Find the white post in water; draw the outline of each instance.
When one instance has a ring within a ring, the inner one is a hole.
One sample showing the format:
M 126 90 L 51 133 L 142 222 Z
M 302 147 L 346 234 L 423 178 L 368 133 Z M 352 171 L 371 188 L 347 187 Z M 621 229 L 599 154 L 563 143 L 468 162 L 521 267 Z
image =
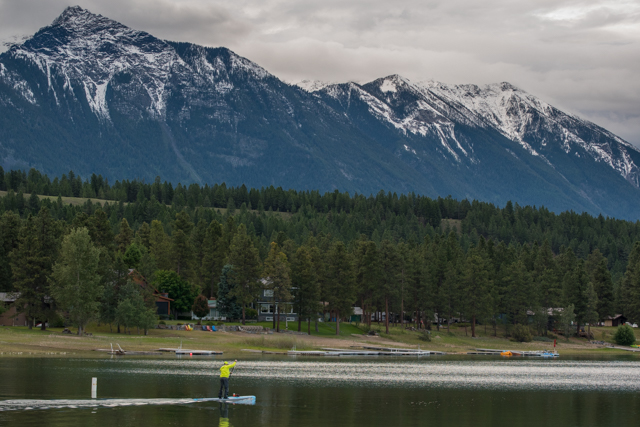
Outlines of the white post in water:
M 96 399 L 97 397 L 97 378 L 93 377 L 95 378 L 92 378 L 91 397 L 92 399 Z

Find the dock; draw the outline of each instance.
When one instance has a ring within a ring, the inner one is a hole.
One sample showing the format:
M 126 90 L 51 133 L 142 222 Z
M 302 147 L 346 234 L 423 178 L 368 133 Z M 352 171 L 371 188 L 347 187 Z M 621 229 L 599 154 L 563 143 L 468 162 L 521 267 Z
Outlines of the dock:
M 534 357 L 559 357 L 559 353 L 553 349 L 553 351 L 547 350 L 538 350 L 528 351 L 518 350 L 496 349 L 486 349 L 476 348 L 475 351 L 465 353 L 471 355 L 499 355 L 505 352 L 510 352 L 513 356 Z
M 427 350 L 413 349 L 392 348 L 378 347 L 362 346 L 363 349 L 355 349 L 323 348 L 319 350 L 302 351 L 294 350 L 288 351 L 287 354 L 292 355 L 315 356 L 411 356 L 416 357 L 434 355 L 442 355 L 447 353 Z
M 128 355 L 158 355 L 163 353 L 157 351 L 128 351 L 121 348 L 119 344 L 116 344 L 117 348 L 114 348 L 112 344 L 110 344 L 111 349 L 95 349 L 95 351 L 106 352 L 109 354 L 121 356 Z
M 160 348 L 156 350 L 159 352 L 172 352 L 176 354 L 202 355 L 220 355 L 224 353 L 220 351 L 204 350 L 197 350 L 178 348 Z

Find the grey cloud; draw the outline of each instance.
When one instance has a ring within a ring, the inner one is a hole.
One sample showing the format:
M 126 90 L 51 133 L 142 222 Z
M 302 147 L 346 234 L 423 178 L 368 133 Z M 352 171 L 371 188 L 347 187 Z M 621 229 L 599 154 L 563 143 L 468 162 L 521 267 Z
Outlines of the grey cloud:
M 113 0 L 77 0 L 81 6 L 162 38 L 215 46 L 225 46 L 258 63 L 285 81 L 315 79 L 333 81 L 366 81 L 395 72 L 416 81 L 431 79 L 452 83 L 484 83 L 508 81 L 559 107 L 594 121 L 640 146 L 640 80 L 636 77 L 640 64 L 640 2 L 636 0 L 536 0 L 528 1 L 496 0 L 317 0 Z M 59 0 L 0 0 L 0 40 L 13 35 L 30 34 L 53 20 L 69 4 Z

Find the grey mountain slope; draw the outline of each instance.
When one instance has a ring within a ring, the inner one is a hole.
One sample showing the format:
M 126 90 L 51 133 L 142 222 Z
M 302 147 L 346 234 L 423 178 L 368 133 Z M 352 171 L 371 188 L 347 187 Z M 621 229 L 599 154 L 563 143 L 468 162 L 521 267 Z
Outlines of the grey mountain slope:
M 640 153 L 624 141 L 600 127 L 565 113 L 510 85 L 454 86 L 433 82 L 415 84 L 399 76 L 390 76 L 366 84 L 306 85 L 305 89 L 284 83 L 259 66 L 227 49 L 164 41 L 77 7 L 66 9 L 60 17 L 22 44 L 0 55 L 0 163 L 5 167 L 35 167 L 56 176 L 71 169 L 84 176 L 99 172 L 110 179 L 137 178 L 152 180 L 158 175 L 174 182 L 225 182 L 229 185 L 265 186 L 374 193 L 379 190 L 474 198 L 502 204 L 511 199 L 522 204 L 544 205 L 555 211 L 570 209 L 637 219 L 640 206 L 638 185 Z

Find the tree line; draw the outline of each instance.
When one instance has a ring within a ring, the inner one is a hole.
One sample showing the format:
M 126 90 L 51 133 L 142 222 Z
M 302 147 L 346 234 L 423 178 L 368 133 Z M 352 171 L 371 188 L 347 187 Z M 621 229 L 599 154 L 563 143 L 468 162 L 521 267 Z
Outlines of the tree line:
M 53 181 L 33 170 L 3 172 L 0 188 L 9 190 L 0 201 L 0 289 L 20 293 L 27 318 L 42 320 L 54 314 L 46 313 L 51 297 L 62 307 L 80 307 L 79 302 L 68 303 L 70 296 L 59 289 L 64 280 L 65 254 L 75 253 L 66 244 L 84 248 L 82 253 L 93 253 L 97 262 L 87 262 L 94 274 L 82 282 L 98 290 L 88 294 L 90 318 L 125 328 L 147 328 L 154 322 L 154 298 L 128 273 L 133 268 L 159 291 L 168 291 L 176 311 L 189 311 L 200 294 L 217 299 L 221 309 L 243 318 L 263 287 L 272 290 L 275 300 L 292 305 L 303 320 L 317 318 L 317 313 L 328 312 L 335 319 L 347 318 L 355 304 L 363 309 L 366 324 L 373 319 L 421 324 L 447 325 L 452 318 L 468 320 L 475 336 L 475 324 L 508 326 L 533 322 L 542 333 L 555 309 L 578 325 L 595 322 L 620 312 L 639 322 L 640 288 L 639 223 L 567 212 L 556 214 L 544 209 L 508 203 L 503 209 L 483 202 L 383 193 L 368 197 L 337 192 L 327 193 L 286 191 L 272 187 L 260 189 L 172 185 L 124 181 L 111 185 L 96 175 L 86 182 L 71 173 Z M 60 186 L 63 181 L 71 187 L 71 194 L 113 196 L 124 190 L 128 196 L 106 204 L 89 201 L 77 206 L 63 202 Z M 79 325 L 87 323 L 85 314 L 70 320 Z M 226 199 L 225 207 L 208 206 Z M 172 200 L 162 197 L 164 185 Z M 39 197 L 48 192 L 56 198 Z M 90 187 L 94 193 L 81 193 Z

